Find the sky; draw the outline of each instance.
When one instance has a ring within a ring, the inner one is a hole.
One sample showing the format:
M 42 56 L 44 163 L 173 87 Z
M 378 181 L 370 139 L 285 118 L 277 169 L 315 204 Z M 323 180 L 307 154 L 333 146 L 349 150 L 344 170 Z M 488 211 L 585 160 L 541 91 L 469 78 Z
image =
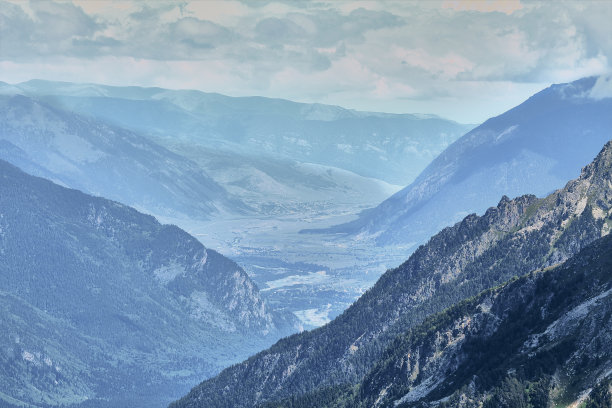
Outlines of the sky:
M 435 114 L 464 123 L 478 123 L 506 111 L 552 83 L 567 82 L 587 76 L 609 73 L 612 57 L 612 0 L 573 1 L 479 0 L 371 1 L 117 1 L 95 0 L 52 1 L 0 1 L 0 81 L 11 83 L 41 79 L 121 85 L 156 86 L 174 89 L 193 89 L 235 96 L 263 96 L 329 104 L 370 111 Z

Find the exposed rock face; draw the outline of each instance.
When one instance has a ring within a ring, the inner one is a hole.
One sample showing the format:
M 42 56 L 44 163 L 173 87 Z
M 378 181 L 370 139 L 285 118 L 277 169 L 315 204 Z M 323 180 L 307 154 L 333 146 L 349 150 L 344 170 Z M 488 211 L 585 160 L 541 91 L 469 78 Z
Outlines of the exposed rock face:
M 443 398 L 444 407 L 475 407 L 484 402 L 492 406 L 521 406 L 508 404 L 508 397 L 531 400 L 532 406 L 545 407 L 553 403 L 566 403 L 584 398 L 600 380 L 612 374 L 612 239 L 608 236 L 596 242 L 560 266 L 546 271 L 538 270 L 499 288 L 493 289 L 430 318 L 416 328 L 397 338 L 381 360 L 365 378 L 350 406 L 376 407 L 399 406 L 405 407 L 438 405 Z M 507 384 L 514 382 L 521 385 L 510 397 L 504 393 Z M 533 388 L 537 385 L 540 395 L 533 395 Z
M 225 370 L 218 376 L 203 383 L 174 405 L 179 407 L 214 406 L 252 406 L 258 403 L 312 391 L 320 387 L 359 382 L 381 356 L 383 351 L 397 335 L 422 322 L 425 318 L 481 291 L 533 270 L 560 263 L 600 237 L 608 234 L 612 207 L 612 144 L 608 143 L 593 162 L 585 168 L 577 180 L 569 182 L 566 187 L 542 199 L 527 195 L 513 200 L 503 197 L 497 207 L 488 209 L 483 216 L 470 215 L 452 227 L 446 228 L 421 247 L 400 267 L 386 272 L 373 287 L 340 316 L 322 328 L 285 339 L 241 364 Z

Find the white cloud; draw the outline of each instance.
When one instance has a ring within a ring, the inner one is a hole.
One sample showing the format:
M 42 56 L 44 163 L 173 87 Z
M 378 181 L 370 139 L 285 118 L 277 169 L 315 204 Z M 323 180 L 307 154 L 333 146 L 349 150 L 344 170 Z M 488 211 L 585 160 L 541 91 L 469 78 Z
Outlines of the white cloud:
M 521 2 L 517 1 L 322 1 L 310 2 L 274 1 L 129 1 L 113 2 L 102 0 L 7 2 L 0 1 L 0 80 L 11 82 L 39 78 L 199 89 L 237 95 L 256 94 L 298 100 L 341 104 L 360 109 L 433 113 L 468 122 L 479 121 L 498 113 L 507 105 L 504 100 L 521 101 L 537 87 L 610 71 L 612 49 L 612 1 Z
M 507 14 L 511 14 L 523 8 L 523 6 L 519 0 L 446 0 L 442 5 L 443 8 L 449 8 L 458 11 L 474 11 L 490 13 L 491 12 L 499 12 Z
M 612 98 L 612 75 L 601 75 L 597 80 L 595 84 L 591 90 L 589 96 L 592 98 L 597 100 L 607 98 Z
M 401 64 L 422 69 L 427 72 L 444 79 L 455 79 L 459 73 L 472 71 L 476 66 L 473 62 L 454 52 L 450 52 L 441 56 L 436 56 L 429 54 L 426 50 L 420 49 L 405 49 L 395 45 L 391 50 L 392 56 L 390 60 L 396 59 Z

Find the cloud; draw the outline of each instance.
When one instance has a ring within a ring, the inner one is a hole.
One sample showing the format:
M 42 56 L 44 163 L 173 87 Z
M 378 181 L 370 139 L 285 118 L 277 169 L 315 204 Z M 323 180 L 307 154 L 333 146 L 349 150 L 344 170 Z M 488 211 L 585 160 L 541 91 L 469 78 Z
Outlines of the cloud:
M 0 1 L 0 60 L 3 68 L 1 80 L 31 79 L 25 76 L 82 81 L 198 88 L 233 94 L 252 94 L 340 104 L 372 110 L 393 110 L 412 109 L 434 113 L 462 112 L 455 119 L 474 122 L 498 113 L 506 104 L 497 92 L 508 92 L 507 100 L 516 101 L 538 87 L 610 71 L 612 52 L 612 2 L 608 1 L 453 1 L 433 0 L 425 2 L 387 1 L 242 1 L 228 0 L 186 1 L 158 0 L 154 2 L 89 0 Z M 474 99 L 475 113 L 468 115 L 469 103 L 459 101 L 468 97 Z
M 69 53 L 74 39 L 88 39 L 104 28 L 104 23 L 98 21 L 85 13 L 79 8 L 70 3 L 59 3 L 43 1 L 33 1 L 28 4 L 27 11 L 18 4 L 0 2 L 0 58 L 5 59 L 11 58 L 18 59 L 58 54 Z
M 379 11 L 367 10 L 363 8 L 358 8 L 345 15 L 334 9 L 319 10 L 310 16 L 302 15 L 303 18 L 311 20 L 316 28 L 312 36 L 313 45 L 322 47 L 335 45 L 341 42 L 349 44 L 364 43 L 367 34 L 373 31 L 402 26 L 406 23 L 401 17 L 385 11 Z
M 171 11 L 180 6 L 175 4 L 155 4 L 155 7 L 150 7 L 152 6 L 143 3 L 139 9 L 132 12 L 129 15 L 130 18 L 135 21 L 158 21 L 161 17 L 162 14 Z
M 229 43 L 235 40 L 236 36 L 231 30 L 209 21 L 201 20 L 191 17 L 188 17 L 180 19 L 169 25 L 170 38 L 172 39 L 172 42 L 181 42 L 193 48 L 213 48 L 221 44 Z
M 520 0 L 446 0 L 442 5 L 443 8 L 449 8 L 458 11 L 473 11 L 489 13 L 492 12 L 499 12 L 507 14 L 511 14 L 523 8 Z
M 465 72 L 470 72 L 475 68 L 475 64 L 471 61 L 454 52 L 450 52 L 441 56 L 435 56 L 431 55 L 426 51 L 422 49 L 405 49 L 394 45 L 391 51 L 394 59 L 401 60 L 402 65 L 418 68 L 431 75 L 438 78 L 450 79 L 457 78 L 458 75 Z
M 612 75 L 603 75 L 598 78 L 590 92 L 588 97 L 598 100 L 606 98 L 612 98 Z
M 255 27 L 255 40 L 262 45 L 295 44 L 301 44 L 312 47 L 326 47 L 335 46 L 342 42 L 351 43 L 362 43 L 368 32 L 381 29 L 400 26 L 405 24 L 400 17 L 385 11 L 374 11 L 361 8 L 353 10 L 345 15 L 335 9 L 329 9 L 312 10 L 305 12 L 292 11 L 281 17 L 273 17 L 261 19 Z
M 278 45 L 288 43 L 300 42 L 304 40 L 307 33 L 301 26 L 287 19 L 273 18 L 260 19 L 255 28 L 255 38 L 258 42 L 271 45 Z

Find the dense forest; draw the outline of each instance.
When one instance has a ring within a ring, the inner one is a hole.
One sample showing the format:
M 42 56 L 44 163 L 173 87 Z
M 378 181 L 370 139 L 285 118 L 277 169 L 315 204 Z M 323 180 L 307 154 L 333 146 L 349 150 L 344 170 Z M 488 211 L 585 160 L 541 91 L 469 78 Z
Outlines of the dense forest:
M 444 408 L 468 407 L 505 408 L 545 408 L 555 404 L 567 404 L 577 399 L 577 391 L 590 386 L 595 387 L 585 402 L 586 407 L 609 407 L 612 396 L 608 372 L 609 356 L 612 351 L 609 340 L 612 320 L 612 237 L 608 236 L 597 241 L 560 266 L 531 272 L 462 302 L 428 318 L 422 323 L 395 338 L 371 370 L 357 386 L 341 386 L 324 388 L 311 393 L 259 405 L 266 408 L 331 407 L 427 407 L 431 403 Z

